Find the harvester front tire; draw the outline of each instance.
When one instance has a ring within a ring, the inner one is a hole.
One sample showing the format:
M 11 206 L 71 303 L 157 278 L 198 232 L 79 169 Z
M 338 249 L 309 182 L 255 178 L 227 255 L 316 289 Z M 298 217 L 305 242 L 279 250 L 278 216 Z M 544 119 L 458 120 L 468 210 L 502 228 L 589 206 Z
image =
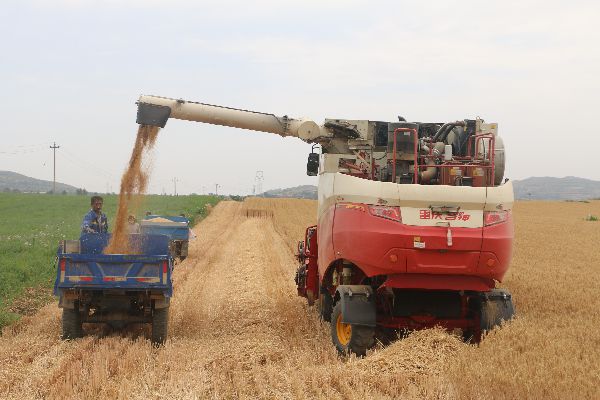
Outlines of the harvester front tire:
M 152 327 L 151 340 L 153 345 L 158 346 L 164 344 L 167 338 L 168 332 L 168 324 L 169 306 L 164 308 L 154 309 L 152 317 Z
M 63 308 L 62 317 L 62 340 L 71 340 L 79 338 L 83 336 L 81 317 L 77 305 L 74 309 L 67 308 Z
M 365 356 L 367 350 L 374 345 L 374 336 L 375 328 L 366 326 L 346 324 L 342 323 L 342 313 L 341 302 L 338 302 L 333 309 L 331 316 L 331 334 L 333 343 L 340 354 L 347 355 L 351 353 L 360 356 Z

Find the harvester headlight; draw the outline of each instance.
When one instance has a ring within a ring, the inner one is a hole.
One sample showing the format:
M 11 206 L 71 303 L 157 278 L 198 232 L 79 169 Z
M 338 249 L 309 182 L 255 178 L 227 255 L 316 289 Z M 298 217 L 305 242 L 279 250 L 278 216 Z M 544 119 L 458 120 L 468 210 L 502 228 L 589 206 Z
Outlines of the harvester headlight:
M 399 207 L 382 206 L 374 205 L 369 205 L 369 211 L 371 215 L 399 222 L 402 222 L 401 213 Z
M 484 211 L 484 225 L 487 226 L 493 225 L 505 222 L 508 220 L 509 215 L 509 211 L 507 210 L 504 210 L 500 211 Z

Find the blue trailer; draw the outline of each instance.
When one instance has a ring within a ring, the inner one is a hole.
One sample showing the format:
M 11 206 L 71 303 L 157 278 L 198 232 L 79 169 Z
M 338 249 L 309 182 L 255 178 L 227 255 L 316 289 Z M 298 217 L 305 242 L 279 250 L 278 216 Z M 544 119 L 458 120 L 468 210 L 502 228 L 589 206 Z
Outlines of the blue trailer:
M 173 290 L 172 281 L 173 259 L 169 253 L 169 237 L 164 235 L 129 234 L 129 244 L 133 254 L 102 254 L 110 238 L 110 234 L 83 234 L 78 241 L 70 240 L 61 242 L 57 254 L 58 262 L 57 275 L 54 287 L 54 294 L 59 297 L 59 307 L 63 308 L 62 329 L 62 339 L 74 339 L 83 336 L 82 323 L 106 323 L 118 329 L 133 323 L 148 323 L 152 325 L 152 343 L 161 344 L 167 339 L 169 305 Z
M 161 234 L 169 237 L 169 250 L 171 255 L 175 258 L 183 260 L 188 256 L 188 247 L 190 232 L 189 226 L 190 222 L 186 217 L 182 216 L 147 215 L 141 222 L 140 226 L 142 234 Z

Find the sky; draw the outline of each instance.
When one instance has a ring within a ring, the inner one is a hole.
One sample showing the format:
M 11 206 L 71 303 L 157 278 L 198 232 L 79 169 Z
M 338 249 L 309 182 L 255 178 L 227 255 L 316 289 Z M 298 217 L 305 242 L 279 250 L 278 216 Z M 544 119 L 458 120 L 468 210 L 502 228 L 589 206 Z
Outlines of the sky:
M 600 131 L 594 121 L 600 109 L 600 2 L 594 1 L 342 1 L 163 1 L 147 0 L 93 1 L 61 0 L 57 1 L 4 1 L 0 11 L 0 169 L 51 181 L 53 176 L 52 143 L 56 142 L 56 181 L 98 192 L 117 192 L 137 132 L 135 101 L 143 93 L 316 120 L 319 124 L 326 118 L 338 118 L 395 121 L 399 114 L 412 121 L 446 121 L 479 117 L 497 123 L 506 147 L 508 179 L 521 179 L 532 176 L 577 176 L 600 181 Z M 177 193 L 214 193 L 217 185 L 219 194 L 252 194 L 258 170 L 263 172 L 263 190 L 317 183 L 317 178 L 305 176 L 306 157 L 312 146 L 294 138 L 170 119 L 160 134 L 148 165 L 152 171 L 148 191 L 152 193 Z

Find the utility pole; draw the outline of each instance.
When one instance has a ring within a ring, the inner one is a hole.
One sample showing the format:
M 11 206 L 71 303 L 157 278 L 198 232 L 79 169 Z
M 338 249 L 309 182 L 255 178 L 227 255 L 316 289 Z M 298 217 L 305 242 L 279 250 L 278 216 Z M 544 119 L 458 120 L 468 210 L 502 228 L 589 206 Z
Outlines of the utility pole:
M 218 195 L 218 187 L 220 186 L 217 182 L 215 185 L 215 195 Z
M 54 159 L 53 166 L 53 194 L 56 194 L 56 149 L 60 148 L 60 146 L 57 146 L 55 142 L 54 142 L 53 146 L 50 146 L 51 149 L 53 149 L 53 161 Z
M 264 172 L 260 170 L 256 171 L 255 180 L 255 194 L 256 196 L 260 196 L 263 192 L 262 186 L 264 179 Z
M 177 188 L 176 186 L 177 182 L 177 178 L 175 177 L 173 178 L 174 186 L 174 195 L 177 196 Z

